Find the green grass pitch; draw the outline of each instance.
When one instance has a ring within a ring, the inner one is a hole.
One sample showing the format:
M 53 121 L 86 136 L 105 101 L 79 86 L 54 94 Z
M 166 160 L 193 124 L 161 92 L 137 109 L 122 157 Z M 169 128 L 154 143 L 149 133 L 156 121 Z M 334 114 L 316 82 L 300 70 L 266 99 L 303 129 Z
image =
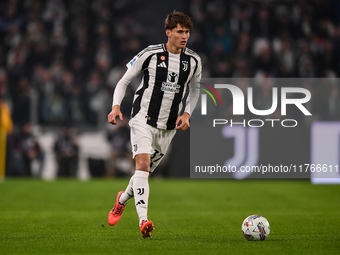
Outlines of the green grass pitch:
M 111 228 L 107 223 L 107 214 L 114 204 L 116 193 L 125 188 L 128 179 L 117 179 L 113 180 L 97 179 L 86 182 L 74 180 L 61 180 L 50 182 L 25 179 L 8 179 L 0 183 L 0 254 L 182 254 L 340 254 L 340 185 L 311 185 L 307 180 L 250 180 L 244 181 L 226 180 L 150 179 L 149 219 L 156 223 L 153 238 L 144 240 L 139 230 L 138 219 L 133 201 L 129 202 L 119 223 Z M 267 218 L 271 226 L 271 232 L 267 240 L 260 242 L 248 241 L 242 236 L 241 225 L 244 219 L 251 214 L 260 214 Z

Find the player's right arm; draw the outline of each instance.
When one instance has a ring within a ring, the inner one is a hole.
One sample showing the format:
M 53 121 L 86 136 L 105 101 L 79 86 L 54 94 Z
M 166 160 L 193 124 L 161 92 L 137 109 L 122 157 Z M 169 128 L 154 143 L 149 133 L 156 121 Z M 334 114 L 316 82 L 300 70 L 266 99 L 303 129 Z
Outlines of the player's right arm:
M 112 106 L 112 111 L 109 113 L 108 118 L 108 122 L 114 125 L 117 125 L 116 119 L 117 115 L 121 121 L 123 120 L 123 116 L 120 110 L 120 106 L 119 105 L 116 105 Z
M 113 96 L 112 110 L 111 111 L 108 115 L 108 122 L 114 125 L 117 125 L 116 118 L 118 116 L 120 120 L 123 120 L 123 115 L 120 109 L 120 105 L 125 95 L 127 87 L 130 83 L 142 70 L 143 58 L 138 57 L 138 55 L 137 55 L 126 65 L 128 69 L 121 79 L 119 81 L 116 86 Z

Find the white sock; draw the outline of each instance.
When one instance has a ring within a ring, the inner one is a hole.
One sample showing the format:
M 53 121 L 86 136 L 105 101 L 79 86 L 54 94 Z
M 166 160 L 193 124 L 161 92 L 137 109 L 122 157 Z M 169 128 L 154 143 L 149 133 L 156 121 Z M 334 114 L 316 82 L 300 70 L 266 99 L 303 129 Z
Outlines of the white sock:
M 136 208 L 140 223 L 144 220 L 147 220 L 147 210 L 148 206 L 149 190 L 149 185 L 148 181 L 149 173 L 144 171 L 136 170 L 134 176 L 133 185 L 133 189 Z
M 125 204 L 134 196 L 133 189 L 133 184 L 134 176 L 136 175 L 133 175 L 130 179 L 129 183 L 124 193 L 122 193 L 119 199 L 119 203 L 121 204 Z

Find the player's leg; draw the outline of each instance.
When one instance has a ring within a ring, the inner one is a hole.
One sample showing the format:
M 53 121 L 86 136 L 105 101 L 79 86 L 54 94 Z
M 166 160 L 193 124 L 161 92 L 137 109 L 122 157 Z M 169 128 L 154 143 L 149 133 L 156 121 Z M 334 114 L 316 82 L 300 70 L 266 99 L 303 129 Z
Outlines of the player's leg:
M 136 171 L 135 174 L 131 177 L 128 185 L 124 192 L 120 194 L 119 203 L 126 205 L 129 200 L 133 197 L 134 197 L 133 186 L 133 182 L 135 177 Z M 150 155 L 148 154 L 139 154 L 137 155 L 136 156 L 136 169 L 147 169 L 147 172 L 151 171 L 150 170 Z
M 145 152 L 148 153 L 148 149 L 151 145 L 151 139 L 148 135 L 148 130 L 142 125 L 140 123 L 136 118 L 132 118 L 129 123 L 130 127 L 130 131 L 132 148 L 133 158 L 138 154 Z M 119 221 L 125 206 L 130 199 L 134 196 L 133 185 L 136 175 L 139 176 L 138 171 L 135 171 L 135 174 L 131 177 L 128 185 L 125 190 L 126 191 L 121 191 L 117 194 L 115 206 L 113 208 L 109 213 L 108 217 L 108 221 L 110 225 L 114 225 Z
M 135 177 L 133 183 L 133 189 L 134 193 L 136 210 L 139 217 L 139 221 L 140 229 L 144 238 L 151 237 L 152 230 L 155 228 L 153 222 L 148 220 L 147 212 L 148 212 L 149 187 L 148 179 L 150 168 L 150 154 L 146 153 L 142 153 L 135 156 L 136 166 Z
M 152 147 L 153 134 L 152 133 L 153 128 L 145 123 L 145 119 L 132 118 L 130 121 L 131 134 L 132 152 L 135 159 L 135 164 L 136 168 L 133 181 L 133 190 L 135 202 L 136 209 L 139 219 L 139 223 L 140 229 L 144 238 L 151 237 L 151 233 L 154 228 L 153 222 L 148 220 L 148 215 L 147 217 L 148 210 L 149 188 L 149 184 L 148 180 L 150 169 L 150 156 L 154 150 Z
M 129 183 L 125 191 L 119 191 L 116 197 L 116 201 L 114 206 L 111 210 L 108 215 L 108 221 L 109 225 L 113 226 L 114 225 L 120 220 L 122 214 L 127 203 L 133 196 L 133 181 L 135 176 L 133 175 L 130 179 Z
M 133 158 L 135 158 L 135 173 L 131 178 L 129 184 L 124 192 L 123 191 L 118 199 L 120 204 L 126 204 L 128 200 L 134 196 L 135 198 L 135 204 L 137 213 L 139 217 L 139 222 L 142 233 L 144 238 L 151 237 L 151 232 L 154 228 L 153 222 L 147 220 L 147 211 L 149 192 L 149 185 L 148 180 L 150 168 L 150 155 L 153 151 L 151 144 L 152 142 L 152 134 L 150 130 L 150 126 L 144 123 L 144 119 L 140 120 L 137 118 L 132 118 L 129 123 L 131 132 L 131 142 L 132 148 Z
M 142 153 L 135 156 L 136 166 L 136 170 L 134 175 L 133 188 L 134 195 L 136 208 L 138 216 L 139 216 L 139 222 L 140 224 L 143 220 L 147 220 L 147 210 L 149 194 L 149 185 L 148 180 L 150 168 L 150 154 L 144 153 Z
M 123 191 L 118 192 L 115 205 L 109 213 L 108 218 L 108 222 L 111 226 L 116 224 L 120 219 L 126 205 L 129 200 L 134 196 L 133 189 L 133 183 L 135 176 L 134 174 L 130 179 L 127 188 Z
M 152 230 L 155 228 L 153 222 L 148 220 L 147 215 L 148 198 L 149 194 L 148 176 L 152 173 L 159 164 L 163 158 L 176 132 L 175 130 L 168 131 L 166 130 L 161 130 L 151 127 L 150 128 L 152 135 L 152 142 L 151 147 L 154 153 L 150 154 L 147 153 L 135 155 L 136 163 L 136 169 L 140 169 L 145 170 L 143 174 L 141 170 L 137 172 L 141 176 L 140 180 L 140 184 L 136 182 L 136 178 L 134 181 L 134 189 L 136 208 L 140 221 L 140 229 L 144 238 L 151 237 Z M 143 187 L 140 185 L 145 185 Z
M 154 152 L 151 155 L 150 172 L 152 173 L 157 167 L 161 162 L 166 154 L 172 140 L 176 133 L 176 130 L 157 130 L 157 132 L 155 132 L 153 141 L 152 146 L 154 148 Z
M 144 120 L 140 120 L 137 118 L 132 118 L 129 123 L 131 130 L 131 140 L 133 157 L 135 158 L 135 172 L 132 184 L 132 188 L 135 201 L 136 210 L 139 217 L 139 225 L 143 220 L 147 220 L 147 211 L 149 192 L 149 185 L 148 180 L 150 168 L 150 155 L 153 150 L 151 145 L 152 143 L 152 134 L 150 131 L 150 126 L 144 123 Z

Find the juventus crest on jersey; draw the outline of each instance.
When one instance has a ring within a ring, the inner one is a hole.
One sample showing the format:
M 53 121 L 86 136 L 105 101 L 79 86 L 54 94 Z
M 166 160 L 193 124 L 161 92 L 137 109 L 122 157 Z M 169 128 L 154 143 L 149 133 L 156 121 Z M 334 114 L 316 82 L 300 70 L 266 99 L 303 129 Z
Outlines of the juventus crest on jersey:
M 196 83 L 200 81 L 202 71 L 200 58 L 198 54 L 188 48 L 184 48 L 180 54 L 172 54 L 166 50 L 165 44 L 152 45 L 144 49 L 138 54 L 127 64 L 128 70 L 117 86 L 128 83 L 141 72 L 143 71 L 144 75 L 141 83 L 135 93 L 132 112 L 132 117 L 139 116 L 145 118 L 147 124 L 162 129 L 174 129 L 176 120 L 182 109 L 182 101 L 188 89 L 189 89 L 188 97 L 186 103 L 185 111 L 191 114 L 197 102 L 199 94 L 199 84 Z M 121 96 L 115 94 L 120 92 L 115 90 L 113 105 L 121 103 Z

